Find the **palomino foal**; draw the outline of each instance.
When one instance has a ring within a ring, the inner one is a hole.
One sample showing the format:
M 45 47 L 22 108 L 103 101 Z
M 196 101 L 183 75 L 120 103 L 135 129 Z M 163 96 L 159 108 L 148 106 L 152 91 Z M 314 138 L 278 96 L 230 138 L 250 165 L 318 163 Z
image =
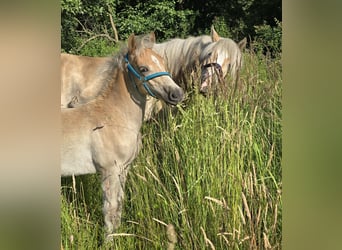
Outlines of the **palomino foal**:
M 155 40 L 154 32 L 146 36 L 138 37 L 131 35 L 128 40 L 128 48 L 104 64 L 100 70 L 103 76 L 102 90 L 96 98 L 85 104 L 74 108 L 61 110 L 62 120 L 61 172 L 61 176 L 79 175 L 99 172 L 102 178 L 103 202 L 103 212 L 107 235 L 113 232 L 120 224 L 121 213 L 124 195 L 124 189 L 129 165 L 137 155 L 141 142 L 140 129 L 142 124 L 147 93 L 168 103 L 174 105 L 183 100 L 183 91 L 171 78 L 165 70 L 163 59 L 157 53 L 152 50 Z

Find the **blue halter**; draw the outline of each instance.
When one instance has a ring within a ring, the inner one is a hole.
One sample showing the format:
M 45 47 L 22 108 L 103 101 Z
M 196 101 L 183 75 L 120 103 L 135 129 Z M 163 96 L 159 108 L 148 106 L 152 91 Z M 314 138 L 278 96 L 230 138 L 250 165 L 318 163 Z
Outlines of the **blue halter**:
M 127 63 L 127 67 L 129 71 L 133 73 L 138 80 L 142 81 L 145 89 L 151 96 L 156 98 L 156 96 L 151 90 L 148 86 L 147 81 L 160 76 L 172 76 L 167 72 L 159 72 L 151 74 L 147 76 L 140 75 L 129 62 L 128 58 L 128 54 L 126 54 L 125 57 L 125 62 Z M 135 84 L 136 89 L 137 87 L 137 85 Z M 135 83 L 135 81 L 133 82 Z

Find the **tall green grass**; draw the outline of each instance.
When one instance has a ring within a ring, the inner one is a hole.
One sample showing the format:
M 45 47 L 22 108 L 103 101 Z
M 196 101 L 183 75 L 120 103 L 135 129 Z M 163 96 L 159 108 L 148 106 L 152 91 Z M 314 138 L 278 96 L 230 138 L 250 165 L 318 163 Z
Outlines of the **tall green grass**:
M 281 130 L 281 99 L 282 85 L 280 61 L 246 51 L 244 55 L 244 66 L 235 92 L 233 86 L 227 82 L 227 87 L 224 92 L 215 96 L 204 97 L 195 89 L 175 112 L 168 111 L 156 119 L 146 123 L 142 126 L 143 146 L 131 168 L 126 186 L 125 204 L 122 216 L 122 224 L 114 236 L 113 242 L 109 244 L 102 243 L 103 237 L 103 221 L 101 212 L 102 202 L 99 179 L 96 175 L 76 178 L 77 187 L 73 189 L 71 180 L 63 180 L 61 197 L 62 235 L 62 246 L 66 249 L 228 249 L 280 249 L 282 237 L 282 219 Z

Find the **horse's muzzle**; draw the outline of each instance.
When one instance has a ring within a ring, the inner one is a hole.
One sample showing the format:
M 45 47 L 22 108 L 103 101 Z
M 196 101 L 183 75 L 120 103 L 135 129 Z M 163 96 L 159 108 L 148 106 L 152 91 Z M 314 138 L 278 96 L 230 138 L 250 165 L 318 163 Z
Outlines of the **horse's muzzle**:
M 202 87 L 200 90 L 200 93 L 204 95 L 205 97 L 208 93 L 208 86 L 204 86 L 206 87 Z
M 202 79 L 199 91 L 201 94 L 206 95 L 208 93 L 209 87 L 209 79 L 207 78 L 203 79 L 205 78 L 203 76 Z
M 183 90 L 180 88 L 176 88 L 178 89 L 175 89 L 169 92 L 168 96 L 168 100 L 165 100 L 166 102 L 170 104 L 175 105 L 181 101 L 183 100 L 184 94 Z

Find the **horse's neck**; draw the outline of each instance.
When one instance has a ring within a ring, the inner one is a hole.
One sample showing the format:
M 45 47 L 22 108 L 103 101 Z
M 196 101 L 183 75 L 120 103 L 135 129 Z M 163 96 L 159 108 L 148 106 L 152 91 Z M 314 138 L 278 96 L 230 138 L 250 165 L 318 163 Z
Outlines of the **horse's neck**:
M 143 118 L 146 102 L 146 96 L 142 95 L 134 85 L 131 78 L 128 75 L 128 73 L 121 69 L 116 69 L 113 73 L 113 77 L 108 85 L 107 89 L 102 93 L 101 97 L 97 99 L 97 106 L 104 105 L 104 112 L 108 113 L 115 112 L 120 116 L 124 118 L 125 122 L 130 123 L 134 126 L 139 130 L 141 126 Z

